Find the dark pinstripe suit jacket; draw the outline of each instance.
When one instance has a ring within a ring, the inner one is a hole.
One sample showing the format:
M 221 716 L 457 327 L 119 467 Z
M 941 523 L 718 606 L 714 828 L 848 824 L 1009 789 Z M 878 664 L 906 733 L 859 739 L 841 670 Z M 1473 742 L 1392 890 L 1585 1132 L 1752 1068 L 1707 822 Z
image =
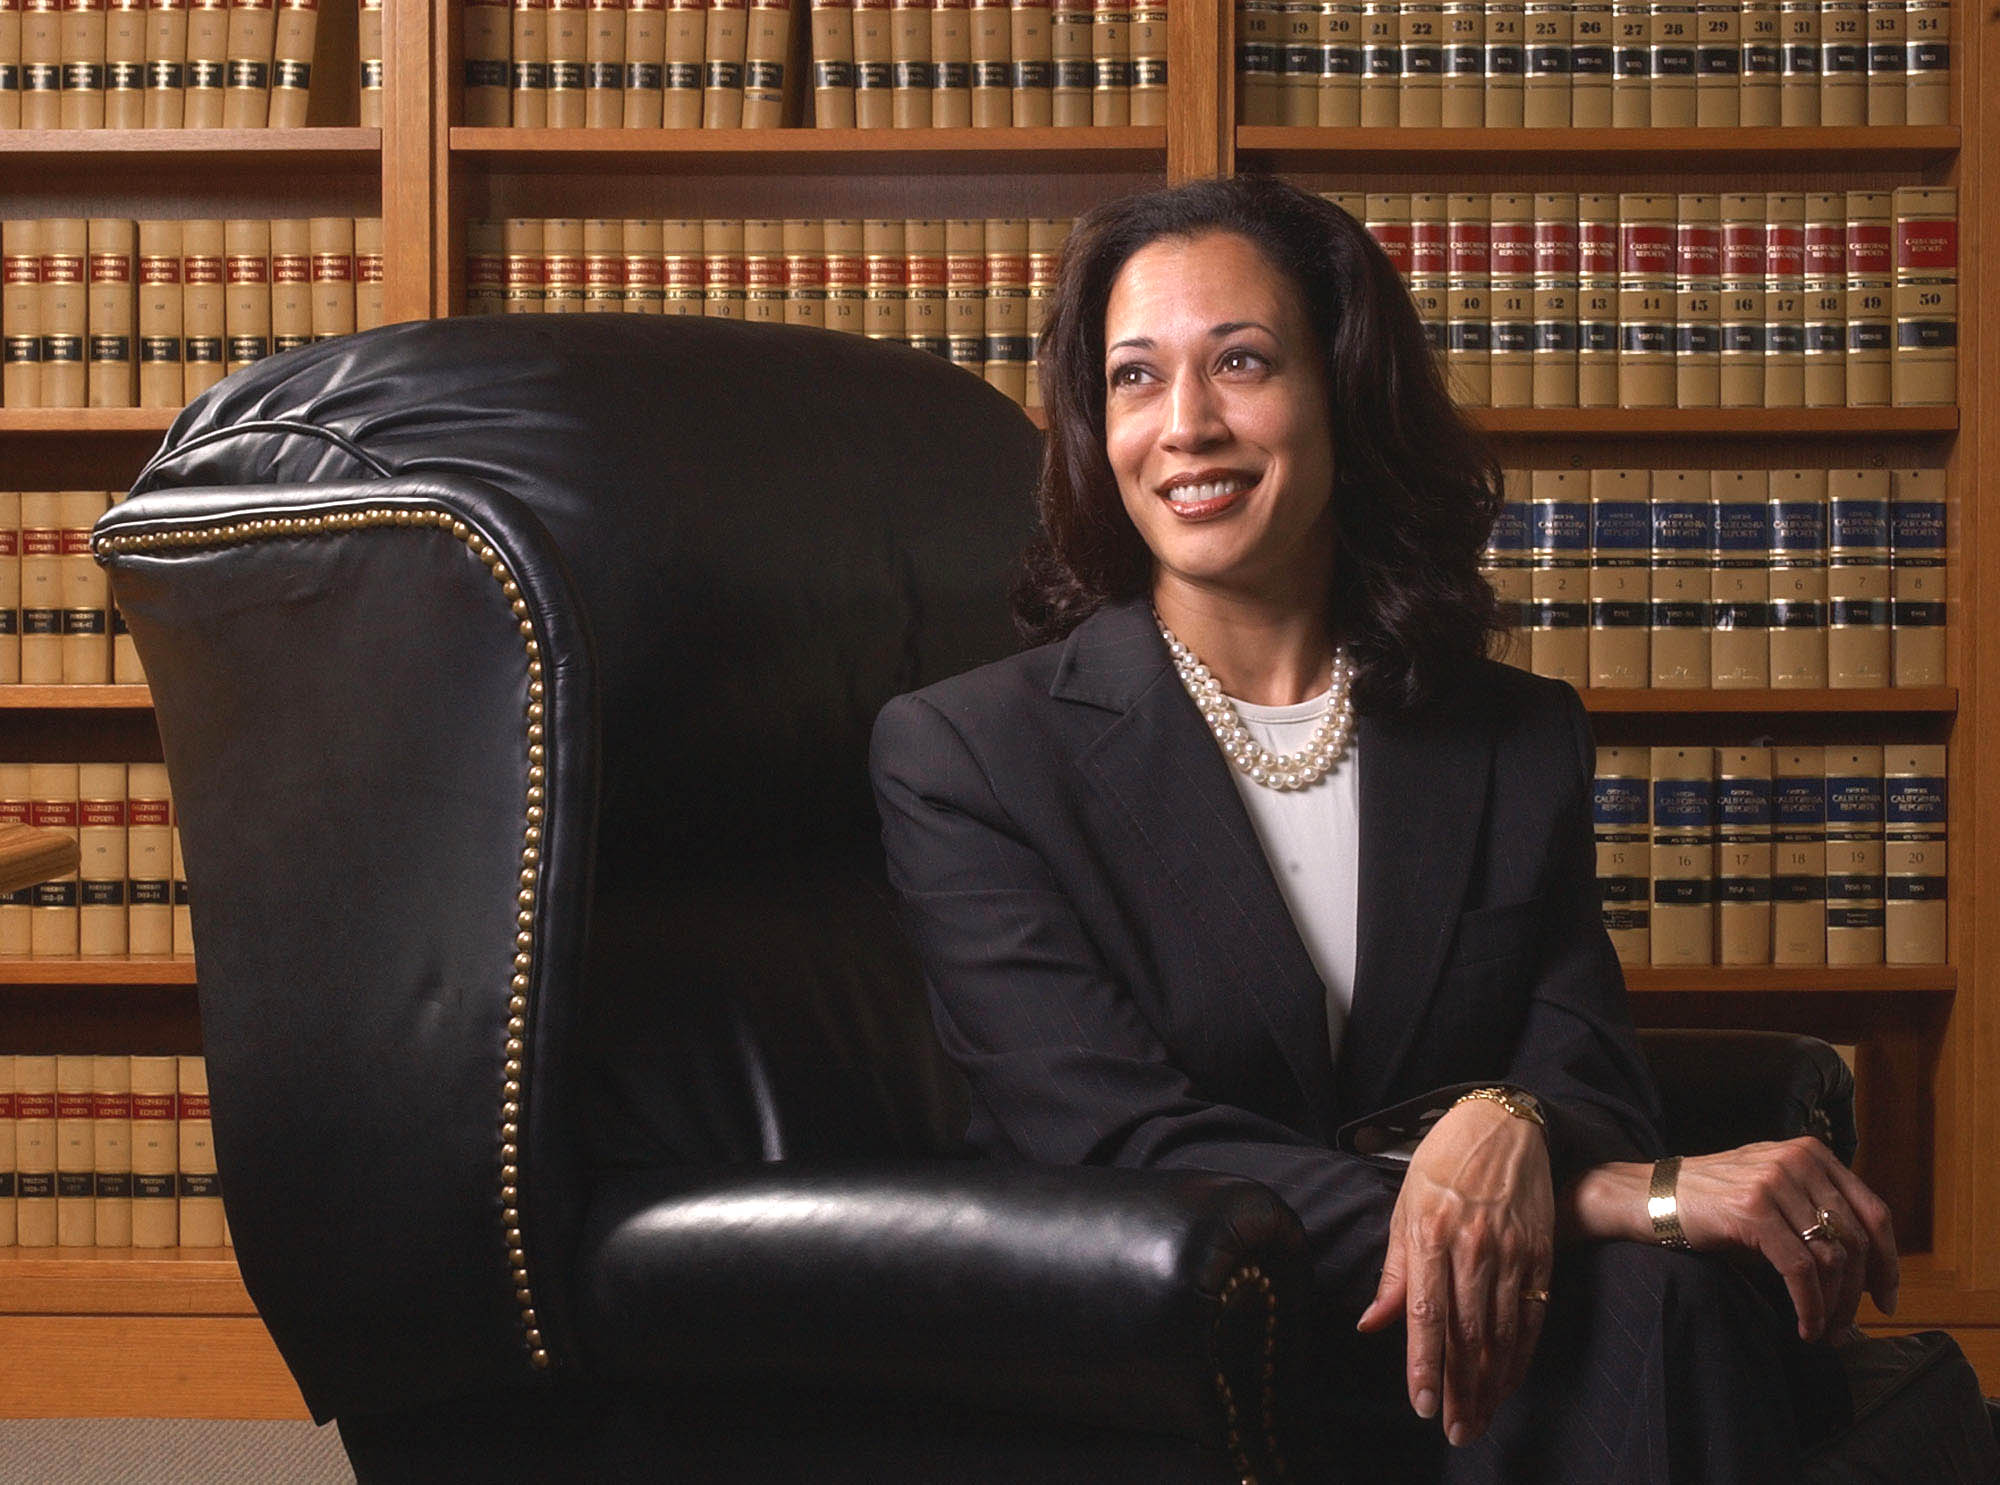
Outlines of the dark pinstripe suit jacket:
M 1656 1101 L 1628 1019 L 1621 973 L 1600 921 L 1590 827 L 1591 744 L 1585 715 L 1569 687 L 1481 661 L 1450 695 L 1412 713 L 1362 716 L 1357 732 L 1361 796 L 1359 944 L 1353 1004 L 1336 1065 L 1328 1054 L 1324 993 L 1219 752 L 1173 671 L 1145 603 L 1107 606 L 1063 640 L 896 699 L 876 721 L 872 763 L 891 875 L 931 987 L 939 1033 L 972 1087 L 971 1141 L 993 1153 L 1048 1162 L 1193 1167 L 1254 1176 L 1289 1201 L 1306 1225 L 1321 1293 L 1356 1310 L 1373 1294 L 1398 1176 L 1353 1152 L 1358 1127 L 1392 1123 L 1459 1087 L 1500 1080 L 1534 1091 L 1547 1107 L 1557 1180 L 1600 1161 L 1655 1154 Z

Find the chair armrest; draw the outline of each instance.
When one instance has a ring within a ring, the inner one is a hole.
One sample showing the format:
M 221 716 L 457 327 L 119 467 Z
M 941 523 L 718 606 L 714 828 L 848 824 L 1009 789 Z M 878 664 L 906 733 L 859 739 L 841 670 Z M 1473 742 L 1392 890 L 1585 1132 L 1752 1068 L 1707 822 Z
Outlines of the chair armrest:
M 1663 1130 L 1669 1149 L 1685 1154 L 1707 1153 L 1761 1140 L 1779 1140 L 1810 1134 L 1826 1141 L 1843 1162 L 1851 1162 L 1856 1145 L 1853 1075 L 1831 1045 L 1811 1036 L 1755 1031 L 1649 1030 L 1640 1032 L 1641 1044 L 1659 1086 L 1665 1118 Z
M 1235 1431 L 1252 1448 L 1264 1433 L 1276 1314 L 1305 1295 L 1304 1236 L 1292 1211 L 1258 1183 L 1218 1175 L 932 1160 L 802 1169 L 777 1164 L 698 1173 L 652 1172 L 619 1177 L 599 1188 L 587 1224 L 579 1274 L 581 1334 L 589 1366 L 626 1378 L 762 1382 L 790 1388 L 852 1390 L 1178 1436 L 1220 1449 Z

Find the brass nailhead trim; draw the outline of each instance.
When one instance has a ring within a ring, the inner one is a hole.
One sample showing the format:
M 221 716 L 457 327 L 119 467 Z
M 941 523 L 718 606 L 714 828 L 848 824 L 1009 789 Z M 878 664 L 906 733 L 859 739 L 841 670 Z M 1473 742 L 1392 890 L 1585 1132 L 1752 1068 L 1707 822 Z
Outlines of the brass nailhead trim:
M 1268 1276 L 1257 1265 L 1247 1265 L 1231 1275 L 1221 1290 L 1215 1329 L 1219 1332 L 1223 1317 L 1239 1289 L 1252 1288 L 1261 1296 L 1264 1306 L 1265 1328 L 1262 1348 L 1263 1356 L 1260 1419 L 1266 1455 L 1276 1480 L 1290 1480 L 1289 1470 L 1279 1448 L 1276 1424 L 1275 1361 L 1277 1322 L 1277 1306 L 1274 1288 Z M 1218 1359 L 1214 1380 L 1224 1410 L 1226 1440 L 1242 1485 L 1259 1485 L 1259 1477 L 1244 1445 L 1242 1410 L 1219 1359 L 1219 1345 L 1214 1348 Z
M 539 1327 L 517 1206 L 519 1112 L 529 978 L 532 971 L 545 781 L 543 662 L 526 601 L 503 556 L 467 523 L 440 509 L 374 508 L 316 516 L 258 518 L 214 526 L 148 532 L 97 539 L 93 544 L 96 555 L 219 547 L 272 537 L 307 536 L 388 526 L 433 528 L 459 540 L 484 564 L 501 589 L 524 646 L 531 696 L 523 720 L 530 763 L 519 877 L 516 950 L 511 959 L 510 999 L 500 1125 L 502 1232 L 524 1342 L 531 1365 L 543 1371 L 553 1364 Z

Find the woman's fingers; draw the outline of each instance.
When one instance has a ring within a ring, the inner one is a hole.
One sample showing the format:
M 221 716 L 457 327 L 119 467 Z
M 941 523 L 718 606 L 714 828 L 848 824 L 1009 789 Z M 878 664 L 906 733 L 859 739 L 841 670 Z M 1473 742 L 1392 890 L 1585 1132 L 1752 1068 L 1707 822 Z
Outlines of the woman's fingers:
M 1887 1206 L 1858 1176 L 1829 1155 L 1830 1177 L 1844 1198 L 1856 1224 L 1852 1230 L 1860 1234 L 1866 1246 L 1859 1268 L 1867 1291 L 1884 1313 L 1894 1313 L 1899 1285 L 1899 1256 L 1890 1212 Z

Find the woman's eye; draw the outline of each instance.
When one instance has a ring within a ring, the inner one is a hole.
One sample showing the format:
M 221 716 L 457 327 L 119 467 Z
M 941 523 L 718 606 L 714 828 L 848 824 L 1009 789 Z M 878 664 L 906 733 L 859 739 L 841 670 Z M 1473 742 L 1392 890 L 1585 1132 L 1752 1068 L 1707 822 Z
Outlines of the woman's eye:
M 1144 367 L 1133 363 L 1127 363 L 1113 368 L 1108 379 L 1111 386 L 1116 387 L 1136 385 L 1144 377 Z
M 1233 372 L 1260 369 L 1265 363 L 1263 358 L 1255 353 L 1244 349 L 1233 349 L 1224 353 L 1219 362 L 1220 369 Z

